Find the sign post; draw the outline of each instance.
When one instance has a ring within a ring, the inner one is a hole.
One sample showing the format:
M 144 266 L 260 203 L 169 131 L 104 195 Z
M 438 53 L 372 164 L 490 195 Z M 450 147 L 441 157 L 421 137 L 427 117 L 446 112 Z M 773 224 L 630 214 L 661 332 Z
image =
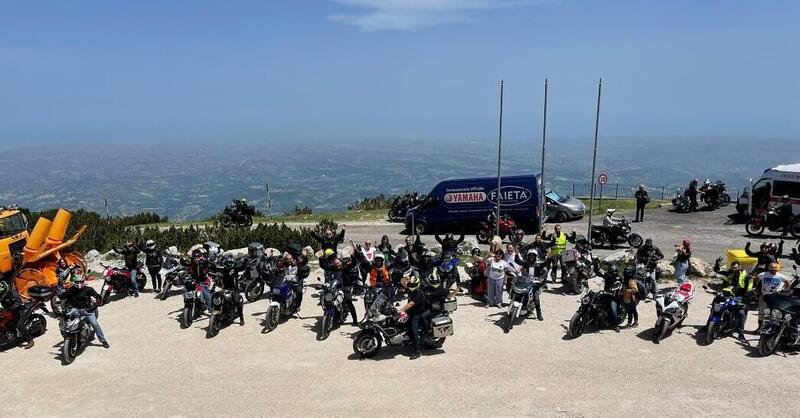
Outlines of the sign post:
M 608 177 L 607 173 L 601 173 L 598 177 L 598 183 L 600 187 L 599 196 L 599 209 L 602 210 L 602 203 L 603 189 L 605 185 L 606 185 L 608 181 Z

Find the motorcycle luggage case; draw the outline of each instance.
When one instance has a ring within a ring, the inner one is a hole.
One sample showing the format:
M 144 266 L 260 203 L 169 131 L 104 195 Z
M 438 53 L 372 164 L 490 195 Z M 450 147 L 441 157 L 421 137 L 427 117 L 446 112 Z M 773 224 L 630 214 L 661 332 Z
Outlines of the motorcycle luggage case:
M 46 286 L 34 286 L 28 289 L 28 295 L 31 299 L 36 300 L 46 300 L 52 297 L 54 293 L 53 288 Z
M 442 316 L 438 316 L 432 319 L 431 324 L 434 338 L 442 338 L 450 336 L 454 334 L 452 318 L 443 315 Z
M 450 296 L 445 299 L 443 308 L 445 312 L 451 313 L 457 310 L 457 301 L 456 297 Z

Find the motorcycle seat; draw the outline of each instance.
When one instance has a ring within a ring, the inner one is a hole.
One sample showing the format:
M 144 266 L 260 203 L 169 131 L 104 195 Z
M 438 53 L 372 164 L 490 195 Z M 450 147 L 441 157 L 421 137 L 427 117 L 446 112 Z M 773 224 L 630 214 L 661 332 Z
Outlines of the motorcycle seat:
M 800 314 L 800 298 L 779 294 L 764 295 L 764 300 L 770 308 L 790 312 L 796 314 Z

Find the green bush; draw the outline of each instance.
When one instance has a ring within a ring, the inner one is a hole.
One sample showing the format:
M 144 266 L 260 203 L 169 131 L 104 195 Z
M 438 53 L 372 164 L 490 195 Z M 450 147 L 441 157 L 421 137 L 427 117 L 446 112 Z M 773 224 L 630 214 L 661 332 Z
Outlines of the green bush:
M 391 208 L 394 201 L 398 195 L 391 195 L 387 196 L 382 193 L 372 197 L 366 197 L 361 200 L 348 205 L 347 210 L 352 211 L 387 210 Z
M 311 215 L 312 213 L 312 209 L 307 206 L 300 207 L 299 205 L 295 205 L 293 209 L 286 212 L 285 215 L 290 216 L 300 216 Z

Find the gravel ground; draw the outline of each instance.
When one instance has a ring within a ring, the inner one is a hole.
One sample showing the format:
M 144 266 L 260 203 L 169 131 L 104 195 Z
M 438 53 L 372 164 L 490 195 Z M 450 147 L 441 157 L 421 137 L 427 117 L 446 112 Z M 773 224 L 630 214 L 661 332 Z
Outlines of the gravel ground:
M 711 296 L 699 291 L 684 327 L 656 345 L 649 340 L 655 317 L 654 303 L 639 304 L 640 326 L 617 333 L 609 330 L 592 331 L 573 341 L 565 337 L 566 324 L 578 306 L 578 297 L 561 295 L 556 284 L 541 297 L 546 321 L 526 320 L 505 335 L 502 330 L 503 310 L 485 307 L 468 297 L 459 297 L 459 309 L 453 314 L 455 333 L 439 351 L 426 351 L 421 359 L 410 362 L 407 349 L 384 348 L 375 360 L 360 360 L 352 354 L 352 336 L 358 329 L 346 324 L 322 342 L 315 340 L 320 313 L 314 289 L 308 288 L 299 317 L 290 319 L 269 334 L 260 334 L 266 301 L 245 305 L 246 326 L 231 325 L 210 341 L 205 338 L 206 319 L 183 331 L 177 322 L 182 299 L 178 294 L 161 303 L 150 294 L 118 300 L 101 309 L 100 320 L 112 346 L 110 350 L 92 344 L 71 366 L 60 365 L 60 337 L 56 320 L 48 320 L 49 330 L 30 351 L 14 348 L 0 353 L 5 398 L 0 406 L 0 416 L 266 416 L 395 415 L 456 416 L 509 416 L 513 415 L 604 416 L 636 415 L 685 416 L 797 416 L 794 408 L 786 400 L 792 386 L 800 382 L 800 365 L 789 352 L 758 359 L 755 353 L 756 334 L 748 333 L 749 346 L 728 338 L 706 347 L 696 339 L 707 317 Z M 693 240 L 697 255 L 711 261 L 727 247 L 740 247 L 745 241 L 742 225 L 725 225 L 726 212 L 679 215 L 659 210 L 648 213 L 648 221 L 634 226 L 664 249 L 688 235 Z M 397 243 L 400 226 L 372 224 L 348 227 L 348 236 L 360 242 L 387 234 Z M 755 328 L 755 315 L 751 314 L 747 329 Z M 359 301 L 356 309 L 363 315 L 363 304 Z

